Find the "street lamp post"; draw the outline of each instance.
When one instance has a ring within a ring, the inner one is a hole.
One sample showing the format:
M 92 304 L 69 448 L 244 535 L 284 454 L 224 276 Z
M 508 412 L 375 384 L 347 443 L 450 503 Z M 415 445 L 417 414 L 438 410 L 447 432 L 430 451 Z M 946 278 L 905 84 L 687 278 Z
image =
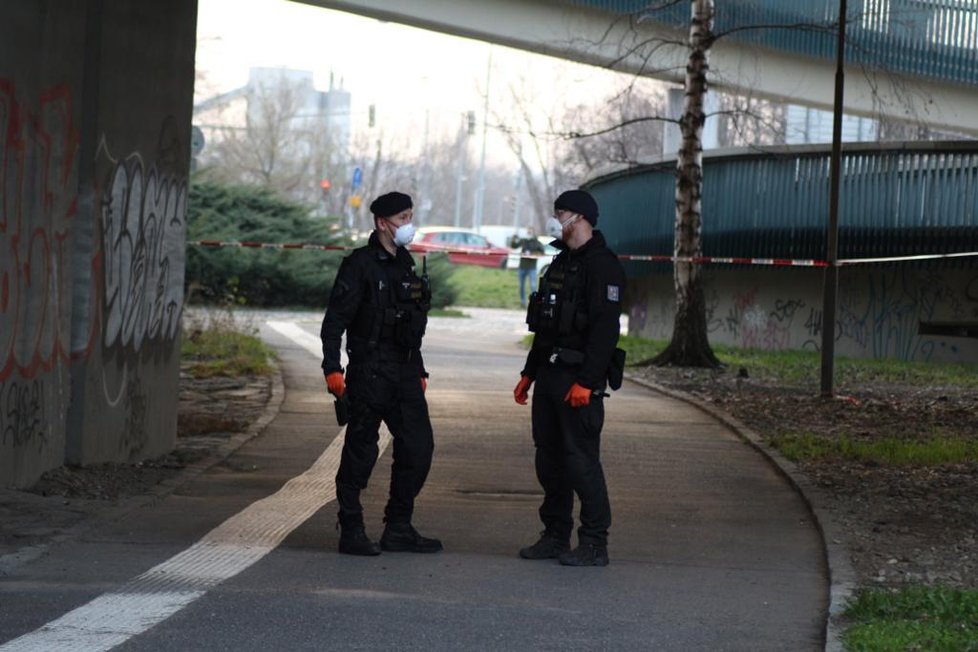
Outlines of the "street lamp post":
M 829 221 L 827 237 L 827 264 L 824 281 L 821 362 L 821 396 L 830 397 L 834 395 L 834 363 L 835 319 L 838 285 L 838 219 L 841 176 L 841 141 L 844 88 L 844 57 L 847 4 L 846 0 L 840 0 L 837 48 L 837 67 L 835 79 L 832 150 L 830 164 L 830 198 Z
M 485 172 L 487 129 L 490 85 L 491 81 L 492 59 L 492 49 L 490 45 L 487 67 L 486 85 L 483 110 L 482 133 L 482 145 L 477 187 L 475 200 L 475 204 L 473 208 L 473 228 L 477 231 L 481 231 L 485 184 Z

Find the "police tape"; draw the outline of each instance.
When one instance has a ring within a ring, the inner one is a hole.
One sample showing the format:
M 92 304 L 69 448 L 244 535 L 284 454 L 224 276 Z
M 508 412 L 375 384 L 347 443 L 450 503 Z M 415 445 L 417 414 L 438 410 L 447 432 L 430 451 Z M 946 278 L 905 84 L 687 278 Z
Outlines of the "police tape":
M 351 246 L 317 244 L 311 243 L 272 243 L 249 241 L 196 240 L 187 242 L 188 245 L 212 248 L 236 247 L 243 248 L 266 249 L 289 249 L 312 250 L 335 250 L 340 251 L 351 250 L 355 248 Z
M 803 259 L 759 258 L 698 256 L 694 257 L 682 256 L 652 255 L 620 255 L 619 258 L 623 260 L 649 262 L 683 262 L 697 264 L 746 264 L 776 266 L 828 267 L 830 263 L 821 260 Z
M 762 258 L 744 257 L 686 256 L 624 254 L 617 257 L 625 261 L 675 263 L 749 265 L 776 266 L 811 267 L 823 268 L 833 266 L 829 261 L 817 259 Z M 188 246 L 197 246 L 209 248 L 236 248 L 298 250 L 351 251 L 357 246 L 343 245 L 331 245 L 311 243 L 274 243 L 246 241 L 195 240 L 187 242 Z M 978 251 L 937 254 L 925 254 L 885 257 L 841 259 L 835 262 L 835 266 L 843 266 L 892 262 L 903 262 L 972 257 L 978 257 Z M 522 254 L 518 252 L 503 253 L 468 249 L 451 249 L 423 250 L 411 247 L 413 253 L 438 253 L 483 256 L 505 256 L 514 255 L 522 257 L 543 258 L 549 257 L 541 254 Z

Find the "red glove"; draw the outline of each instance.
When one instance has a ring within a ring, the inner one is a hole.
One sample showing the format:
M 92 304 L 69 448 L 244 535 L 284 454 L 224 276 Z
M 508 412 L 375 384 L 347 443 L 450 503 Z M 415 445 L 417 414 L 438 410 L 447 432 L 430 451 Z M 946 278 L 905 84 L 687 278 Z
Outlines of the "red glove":
M 345 380 L 342 372 L 337 371 L 327 374 L 325 378 L 328 391 L 337 398 L 342 397 L 345 393 Z
M 427 384 L 427 379 L 424 377 L 420 377 L 420 380 L 423 393 L 426 392 Z
M 522 405 L 526 405 L 528 400 L 528 391 L 534 380 L 526 375 L 522 375 L 520 380 L 514 390 L 514 398 L 516 403 Z
M 564 397 L 564 401 L 569 402 L 571 407 L 575 408 L 589 405 L 591 397 L 592 390 L 582 386 L 575 382 L 571 387 Z

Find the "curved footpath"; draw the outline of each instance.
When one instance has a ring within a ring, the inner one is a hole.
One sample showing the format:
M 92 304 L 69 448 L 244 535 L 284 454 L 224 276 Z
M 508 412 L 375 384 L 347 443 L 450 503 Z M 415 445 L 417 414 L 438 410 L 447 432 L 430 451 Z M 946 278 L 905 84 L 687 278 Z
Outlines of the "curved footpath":
M 277 647 L 299 639 L 319 649 L 376 649 L 473 650 L 546 649 L 577 650 L 835 650 L 839 643 L 831 620 L 826 638 L 826 615 L 839 607 L 846 584 L 846 559 L 804 478 L 742 425 L 711 406 L 635 380 L 607 400 L 602 448 L 614 516 L 608 568 L 575 569 L 518 559 L 516 550 L 537 537 L 540 494 L 534 475 L 528 409 L 514 404 L 511 393 L 525 354 L 516 344 L 525 327 L 518 312 L 468 309 L 472 319 L 433 318 L 425 344 L 429 404 L 436 437 L 435 463 L 418 503 L 415 522 L 419 530 L 444 539 L 446 552 L 436 555 L 387 554 L 369 560 L 336 555 L 335 506 L 325 494 L 322 507 L 246 571 L 229 577 L 131 641 L 131 649 Z M 290 331 L 262 326 L 262 335 L 279 351 L 284 379 L 261 422 L 228 446 L 222 465 L 191 469 L 156 496 L 126 511 L 125 523 L 105 520 L 75 541 L 54 541 L 48 550 L 8 567 L 1 592 L 0 645 L 74 608 L 79 592 L 93 595 L 119 585 L 197 540 L 206 531 L 304 470 L 326 463 L 341 431 L 332 421 L 332 407 L 324 393 L 316 346 L 320 314 L 288 314 L 269 317 L 291 322 Z M 390 449 L 384 450 L 364 497 L 369 533 L 377 537 L 389 479 Z M 93 560 L 111 559 L 111 573 L 93 573 Z M 207 508 L 187 524 L 185 504 Z M 67 597 L 63 607 L 51 588 L 63 586 Z M 43 593 L 45 610 L 30 609 Z
M 762 454 L 784 477 L 804 499 L 813 515 L 822 537 L 829 577 L 829 605 L 826 623 L 825 651 L 836 652 L 844 649 L 842 641 L 843 628 L 840 617 L 857 586 L 856 576 L 840 530 L 828 510 L 823 507 L 827 503 L 821 490 L 811 482 L 809 478 L 799 470 L 796 464 L 786 458 L 776 449 L 765 442 L 759 434 L 728 413 L 687 393 L 668 388 L 626 372 L 626 379 L 637 384 L 670 397 L 687 402 L 718 420 Z

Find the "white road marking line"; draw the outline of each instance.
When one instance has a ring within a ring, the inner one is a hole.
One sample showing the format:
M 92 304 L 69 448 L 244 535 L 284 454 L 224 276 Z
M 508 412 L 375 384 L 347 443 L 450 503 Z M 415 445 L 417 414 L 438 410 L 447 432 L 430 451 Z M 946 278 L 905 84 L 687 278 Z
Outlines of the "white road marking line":
M 275 321 L 266 321 L 268 326 L 297 343 L 303 348 L 317 356 L 321 357 L 323 352 L 321 341 L 318 337 L 312 335 L 293 322 Z
M 191 547 L 131 580 L 117 590 L 101 596 L 34 631 L 0 645 L 0 652 L 37 652 L 55 649 L 87 651 L 108 650 L 153 627 L 205 595 L 208 590 L 248 568 L 273 550 L 295 529 L 335 497 L 334 477 L 338 468 L 345 432 L 345 428 L 310 468 L 289 481 L 275 494 L 253 503 L 211 531 Z M 269 322 L 269 326 L 320 355 L 319 340 L 289 322 Z M 391 440 L 385 426 L 378 444 L 382 453 Z

